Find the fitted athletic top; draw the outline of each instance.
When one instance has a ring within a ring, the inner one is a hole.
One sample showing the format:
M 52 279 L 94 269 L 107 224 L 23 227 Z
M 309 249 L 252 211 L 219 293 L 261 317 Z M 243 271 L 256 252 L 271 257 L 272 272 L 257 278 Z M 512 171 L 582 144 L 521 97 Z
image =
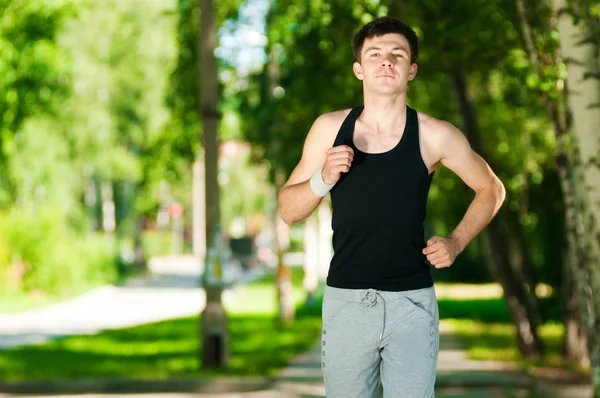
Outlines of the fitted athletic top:
M 421 156 L 417 112 L 408 106 L 405 130 L 398 144 L 387 152 L 372 154 L 360 151 L 353 143 L 355 123 L 365 106 L 360 106 L 352 109 L 339 130 L 333 146 L 346 145 L 354 150 L 354 158 L 348 173 L 344 173 L 331 191 L 332 207 L 333 246 L 334 252 L 327 279 L 327 285 L 338 288 L 357 289 L 373 289 L 389 291 L 403 291 L 433 286 L 433 280 L 422 250 L 425 246 L 423 224 L 426 214 L 426 202 L 433 174 L 429 172 Z

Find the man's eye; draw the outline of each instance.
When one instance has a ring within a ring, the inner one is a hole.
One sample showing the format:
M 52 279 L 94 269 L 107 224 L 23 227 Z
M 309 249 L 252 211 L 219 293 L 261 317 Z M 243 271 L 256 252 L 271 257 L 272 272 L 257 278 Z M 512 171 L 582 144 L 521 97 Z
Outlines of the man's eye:
M 402 54 L 395 54 L 395 57 L 400 58 L 404 57 L 403 56 Z
M 375 57 L 379 56 L 379 53 L 373 53 L 372 52 L 371 57 Z

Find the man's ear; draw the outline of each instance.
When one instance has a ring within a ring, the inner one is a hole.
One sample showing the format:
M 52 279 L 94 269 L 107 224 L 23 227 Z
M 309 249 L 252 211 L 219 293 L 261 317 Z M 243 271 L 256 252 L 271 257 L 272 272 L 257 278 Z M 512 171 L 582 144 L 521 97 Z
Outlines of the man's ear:
M 353 70 L 355 75 L 359 80 L 363 80 L 364 78 L 363 74 L 362 67 L 359 62 L 355 62 L 353 65 Z
M 416 63 L 412 63 L 409 68 L 408 79 L 408 81 L 412 81 L 416 76 L 417 74 L 418 66 Z

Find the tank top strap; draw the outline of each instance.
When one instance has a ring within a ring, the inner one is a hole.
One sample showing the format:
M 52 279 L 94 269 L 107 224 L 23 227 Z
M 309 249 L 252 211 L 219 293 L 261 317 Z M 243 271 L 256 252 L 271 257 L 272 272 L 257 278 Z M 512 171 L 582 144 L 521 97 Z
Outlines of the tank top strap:
M 364 109 L 364 105 L 353 107 L 345 119 L 341 126 L 333 146 L 346 145 L 354 149 L 353 134 L 355 126 L 356 121 Z
M 405 132 L 407 135 L 406 139 L 409 141 L 411 148 L 418 147 L 419 143 L 419 131 L 418 116 L 417 111 L 407 106 L 407 118 Z

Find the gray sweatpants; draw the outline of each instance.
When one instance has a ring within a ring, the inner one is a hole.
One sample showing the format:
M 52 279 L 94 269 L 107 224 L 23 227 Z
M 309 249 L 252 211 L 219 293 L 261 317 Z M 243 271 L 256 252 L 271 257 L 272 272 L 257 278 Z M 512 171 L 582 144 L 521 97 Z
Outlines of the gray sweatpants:
M 326 394 L 327 398 L 376 398 L 380 377 L 385 398 L 434 398 L 434 389 L 439 339 L 439 320 L 437 300 L 434 287 L 400 292 L 393 292 L 374 290 L 342 289 L 326 286 L 323 304 L 323 321 L 321 355 Z

